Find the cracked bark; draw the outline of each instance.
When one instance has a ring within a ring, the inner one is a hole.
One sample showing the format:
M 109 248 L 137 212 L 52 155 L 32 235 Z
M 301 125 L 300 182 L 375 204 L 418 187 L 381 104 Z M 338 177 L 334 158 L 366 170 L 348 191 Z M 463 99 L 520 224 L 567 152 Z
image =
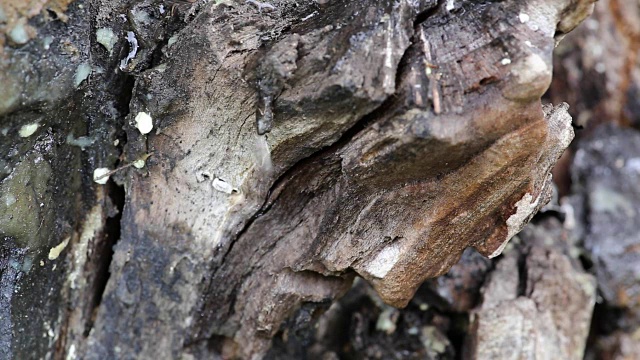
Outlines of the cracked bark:
M 60 215 L 47 208 L 51 236 L 14 246 L 29 249 L 32 261 L 39 262 L 48 250 L 68 237 L 69 249 L 42 268 L 57 268 L 55 289 L 43 298 L 49 313 L 23 335 L 2 336 L 17 358 L 35 348 L 40 356 L 94 358 L 261 357 L 281 324 L 297 307 L 328 303 L 348 290 L 355 275 L 365 278 L 389 305 L 405 306 L 423 280 L 445 273 L 469 246 L 488 256 L 497 256 L 509 239 L 549 200 L 551 167 L 574 136 L 565 105 L 541 107 L 540 98 L 551 82 L 551 59 L 556 37 L 574 28 L 590 11 L 592 1 L 486 2 L 387 1 L 273 2 L 274 9 L 233 1 L 200 2 L 118 1 L 106 3 L 98 0 L 71 4 L 67 41 L 56 42 L 53 65 L 26 64 L 46 75 L 32 87 L 11 89 L 30 101 L 20 103 L 5 95 L 1 118 L 11 142 L 23 145 L 20 155 L 3 159 L 9 170 L 0 181 L 8 189 L 21 160 L 44 154 L 48 165 L 69 153 L 77 179 L 60 195 L 49 185 L 40 191 L 62 205 L 72 192 L 77 194 Z M 85 63 L 91 66 L 94 74 L 77 89 L 69 85 L 66 93 L 52 93 L 44 104 L 35 101 L 53 70 Z M 126 167 L 112 175 L 113 184 L 104 188 L 90 181 L 95 167 L 118 168 L 149 155 L 144 169 Z M 74 127 L 95 141 L 85 150 L 70 147 L 62 140 Z M 140 111 L 152 115 L 154 131 L 143 136 L 134 125 Z M 25 325 L 29 306 L 13 306 L 14 330 Z M 49 289 L 33 270 L 35 290 L 14 295 L 13 302 Z M 21 141 L 17 130 L 35 119 L 41 124 L 34 136 Z M 133 32 L 140 48 L 122 70 L 119 62 L 131 52 L 126 33 Z M 109 29 L 117 36 L 113 49 L 94 33 L 98 29 Z M 46 326 L 54 333 L 47 341 L 25 339 Z M 50 178 L 62 183 L 68 173 L 56 167 Z M 30 234 L 19 230 L 3 232 L 14 241 Z M 54 24 L 37 29 L 45 35 L 63 31 Z M 24 46 L 38 57 L 36 39 Z M 18 51 L 7 46 L 5 58 L 17 57 Z M 58 147 L 38 147 L 49 137 Z M 68 111 L 66 124 L 55 121 Z M 108 277 L 100 272 L 110 260 Z M 109 255 L 114 234 L 120 237 Z M 6 75 L 18 71 L 9 63 Z M 70 45 L 79 53 L 69 57 Z M 56 305 L 63 300 L 70 310 Z

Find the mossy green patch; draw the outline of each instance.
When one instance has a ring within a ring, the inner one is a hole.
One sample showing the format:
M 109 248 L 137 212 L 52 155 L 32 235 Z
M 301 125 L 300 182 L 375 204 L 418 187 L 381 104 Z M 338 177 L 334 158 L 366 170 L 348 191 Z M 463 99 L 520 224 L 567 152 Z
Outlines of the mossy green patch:
M 32 153 L 24 158 L 20 163 L 16 164 L 11 174 L 0 183 L 0 234 L 14 238 L 20 247 L 40 248 L 39 231 L 51 204 L 49 200 L 50 196 L 47 191 L 48 182 L 52 175 L 51 165 L 38 154 Z

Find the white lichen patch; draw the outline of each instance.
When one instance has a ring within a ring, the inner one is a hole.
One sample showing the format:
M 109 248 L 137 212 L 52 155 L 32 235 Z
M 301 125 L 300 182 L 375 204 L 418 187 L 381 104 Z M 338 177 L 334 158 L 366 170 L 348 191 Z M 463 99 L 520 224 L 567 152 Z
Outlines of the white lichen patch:
M 511 59 L 507 58 L 503 58 L 501 61 L 502 66 L 503 65 L 507 65 L 511 64 Z
M 19 136 L 25 138 L 30 136 L 34 134 L 40 125 L 37 123 L 30 123 L 32 124 L 27 124 L 22 126 L 19 131 Z
M 33 30 L 27 23 L 26 18 L 20 18 L 16 23 L 14 27 L 8 32 L 8 36 L 11 41 L 19 45 L 25 44 L 35 35 Z
M 87 79 L 90 74 L 91 74 L 92 70 L 91 66 L 87 63 L 82 63 L 77 67 L 74 78 L 74 86 L 77 88 L 83 81 Z
M 5 199 L 5 203 L 7 207 L 11 206 L 16 203 L 17 199 L 16 198 L 13 194 L 9 193 L 7 194 L 5 194 L 4 199 Z
M 94 170 L 93 177 L 94 182 L 98 183 L 99 184 L 106 184 L 109 178 L 109 174 L 111 170 L 108 168 L 98 168 Z
M 54 38 L 51 36 L 46 36 L 43 40 L 42 45 L 43 43 L 43 47 L 45 50 L 49 50 L 51 45 L 53 42 Z
M 144 168 L 146 164 L 145 160 L 141 159 L 139 159 L 132 162 L 133 167 L 140 169 Z
M 529 15 L 525 13 L 520 13 L 518 17 L 521 23 L 525 23 L 529 21 L 530 19 Z
M 223 180 L 219 178 L 215 178 L 212 183 L 213 188 L 218 191 L 228 194 L 234 193 L 234 189 L 232 185 Z
M 177 34 L 172 36 L 168 39 L 167 46 L 170 47 L 175 43 L 178 41 L 178 36 Z
M 387 274 L 393 267 L 399 259 L 400 255 L 400 246 L 397 242 L 389 245 L 380 251 L 373 260 L 369 262 L 366 268 L 367 272 L 374 277 L 379 278 L 384 278 Z
M 455 8 L 455 0 L 447 0 L 446 5 L 446 10 L 450 12 L 451 11 Z
M 77 146 L 81 148 L 83 151 L 87 147 L 91 146 L 95 141 L 95 139 L 89 137 L 83 136 L 76 138 L 74 137 L 72 133 L 68 133 L 66 140 L 66 143 L 73 146 Z
M 540 199 L 540 196 L 532 203 L 533 198 L 531 194 L 526 193 L 523 198 L 516 203 L 516 212 L 509 217 L 506 222 L 508 234 L 505 240 L 488 258 L 492 258 L 501 254 L 511 238 L 521 231 L 524 226 L 531 215 L 536 209 Z
M 148 134 L 153 128 L 153 120 L 151 116 L 145 112 L 140 112 L 136 115 L 135 119 L 136 127 L 141 133 L 142 134 Z
M 61 253 L 66 247 L 69 243 L 70 237 L 66 237 L 61 243 L 54 247 L 50 249 L 48 256 L 49 261 L 50 260 L 54 260 L 58 258 Z
M 102 45 L 108 50 L 111 55 L 113 50 L 113 49 L 117 41 L 117 37 L 111 28 L 101 28 L 96 31 L 96 38 L 98 43 Z

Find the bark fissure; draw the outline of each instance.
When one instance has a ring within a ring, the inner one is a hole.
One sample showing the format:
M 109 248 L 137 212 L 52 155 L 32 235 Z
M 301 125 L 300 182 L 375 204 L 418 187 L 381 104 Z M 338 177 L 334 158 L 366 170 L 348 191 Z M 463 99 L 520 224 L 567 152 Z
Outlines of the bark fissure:
M 409 45 L 405 50 L 398 63 L 396 74 L 396 92 L 388 96 L 380 105 L 357 121 L 355 124 L 348 129 L 333 143 L 319 149 L 310 155 L 300 160 L 289 168 L 273 182 L 262 205 L 246 223 L 242 229 L 235 238 L 231 240 L 231 244 L 221 259 L 219 264 L 224 264 L 226 256 L 231 252 L 233 245 L 257 219 L 266 214 L 276 199 L 271 197 L 273 193 L 280 193 L 276 189 L 280 188 L 282 184 L 290 179 L 292 174 L 297 173 L 301 167 L 303 167 L 317 159 L 331 153 L 348 143 L 356 136 L 378 119 L 384 116 L 385 112 L 392 108 L 397 94 L 398 87 L 401 83 L 401 76 L 406 70 L 408 65 L 407 55 L 413 50 L 416 40 L 415 30 Z M 420 13 L 414 22 L 414 28 L 416 28 L 422 23 L 426 21 L 432 16 L 436 15 L 444 1 L 440 0 L 437 5 Z

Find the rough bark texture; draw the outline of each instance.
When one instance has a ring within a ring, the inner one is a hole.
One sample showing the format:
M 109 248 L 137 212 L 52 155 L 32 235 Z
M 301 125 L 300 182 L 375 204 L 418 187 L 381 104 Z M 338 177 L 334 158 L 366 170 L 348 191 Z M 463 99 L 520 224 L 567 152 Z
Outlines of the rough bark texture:
M 637 275 L 640 268 L 638 229 L 638 197 L 636 163 L 638 156 L 638 132 L 629 127 L 638 128 L 640 116 L 638 90 L 640 86 L 640 5 L 637 1 L 600 0 L 595 8 L 594 14 L 560 44 L 555 61 L 556 73 L 549 94 L 550 100 L 562 98 L 572 104 L 571 112 L 575 121 L 586 129 L 578 133 L 582 139 L 566 153 L 556 174 L 565 193 L 573 194 L 565 204 L 571 204 L 570 211 L 575 214 L 572 224 L 578 237 L 584 241 L 583 259 L 589 269 L 596 275 L 601 296 L 595 310 L 587 355 L 587 359 L 631 359 L 640 357 L 638 307 L 639 293 Z
M 584 271 L 578 262 L 573 264 L 570 256 L 559 251 L 562 246 L 552 242 L 562 239 L 560 227 L 556 221 L 548 232 L 541 225 L 522 235 L 523 240 L 530 248 L 525 250 L 524 256 L 516 251 L 509 252 L 497 265 L 483 289 L 482 305 L 471 313 L 470 334 L 466 340 L 470 343 L 466 350 L 468 359 L 521 359 L 525 358 L 536 359 L 582 359 L 590 326 L 592 313 L 596 294 L 595 279 Z
M 574 136 L 566 105 L 541 107 L 540 98 L 551 83 L 551 57 L 556 40 L 589 15 L 593 1 L 288 1 L 93 1 L 39 3 L 29 8 L 3 2 L 0 21 L 6 41 L 1 60 L 0 124 L 2 133 L 0 173 L 0 229 L 4 237 L 0 260 L 3 313 L 0 325 L 0 348 L 12 358 L 157 358 L 260 357 L 266 354 L 282 322 L 297 310 L 310 313 L 345 293 L 356 275 L 363 277 L 389 306 L 407 306 L 423 280 L 445 273 L 469 246 L 493 258 L 551 197 L 550 169 Z M 528 282 L 554 281 L 554 271 L 572 268 L 561 255 L 531 253 L 527 259 L 542 275 Z M 554 337 L 560 351 L 581 341 L 560 326 Z M 529 303 L 553 301 L 559 294 L 533 292 L 526 292 Z M 93 173 L 100 168 L 117 169 L 105 186 Z M 424 339 L 438 339 L 441 329 L 420 329 Z M 142 131 L 147 114 L 152 118 L 153 131 Z M 579 274 L 567 273 L 567 282 L 578 281 Z M 537 309 L 547 315 L 555 309 Z

